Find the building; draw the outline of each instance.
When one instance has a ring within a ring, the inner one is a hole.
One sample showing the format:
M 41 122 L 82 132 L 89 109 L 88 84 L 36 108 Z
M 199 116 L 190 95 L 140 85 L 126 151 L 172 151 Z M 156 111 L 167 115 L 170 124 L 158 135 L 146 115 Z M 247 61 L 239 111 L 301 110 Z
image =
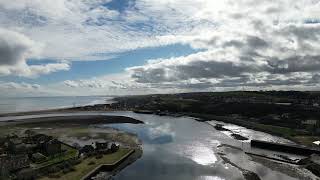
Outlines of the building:
M 36 163 L 40 163 L 46 161 L 47 157 L 40 153 L 34 153 L 33 155 L 32 153 L 31 160 Z
M 79 154 L 79 155 L 82 154 L 89 154 L 94 152 L 95 150 L 93 146 L 91 145 L 86 145 L 80 149 Z
M 1 156 L 0 157 L 0 169 L 5 169 L 9 171 L 15 171 L 24 168 L 29 167 L 30 164 L 29 159 L 27 155 L 3 155 Z
M 37 134 L 33 136 L 32 137 L 32 141 L 35 143 L 41 144 L 42 143 L 49 141 L 53 139 L 51 136 L 49 136 L 42 134 Z
M 62 151 L 61 146 L 62 148 L 61 142 L 56 139 L 53 139 L 48 141 L 42 142 L 41 143 L 40 147 L 40 151 L 43 155 L 44 154 L 47 156 L 51 156 L 61 153 Z
M 7 141 L 4 145 L 4 146 L 6 149 L 9 155 L 10 154 L 26 154 L 27 152 L 27 148 L 25 144 L 23 143 L 21 139 L 17 138 L 13 138 L 11 139 L 7 139 Z
M 107 150 L 108 148 L 109 143 L 108 142 L 104 142 L 100 143 L 101 142 L 95 142 L 96 149 L 97 151 L 102 150 Z
M 113 153 L 119 150 L 120 146 L 119 144 L 113 143 L 112 143 L 110 147 L 110 151 Z
M 319 125 L 319 120 L 305 120 L 307 121 L 303 121 L 302 124 L 306 125 L 317 126 Z
M 307 121 L 303 121 L 302 124 L 310 131 L 315 135 L 318 134 L 320 134 L 320 124 L 319 120 L 305 120 Z

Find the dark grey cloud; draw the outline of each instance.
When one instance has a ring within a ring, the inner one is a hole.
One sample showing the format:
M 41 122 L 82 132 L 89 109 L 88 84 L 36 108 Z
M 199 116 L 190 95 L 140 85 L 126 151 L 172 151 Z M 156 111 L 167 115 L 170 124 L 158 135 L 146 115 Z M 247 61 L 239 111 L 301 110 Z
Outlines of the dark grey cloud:
M 184 65 L 170 66 L 166 68 L 152 68 L 148 69 L 138 68 L 132 69 L 133 73 L 131 77 L 135 79 L 140 83 L 154 83 L 169 82 L 181 80 L 187 80 L 193 78 L 222 78 L 226 76 L 229 77 L 235 77 L 239 76 L 243 73 L 249 73 L 259 72 L 261 68 L 268 68 L 266 67 L 260 67 L 254 64 L 238 64 L 231 62 L 204 61 L 194 61 Z M 169 76 L 168 74 L 174 74 Z
M 12 34 L 8 34 L 8 33 L 4 32 L 0 33 L 0 65 L 14 65 L 20 63 L 22 62 L 20 61 L 24 61 L 24 57 L 27 51 L 31 48 L 30 44 L 26 38 Z
M 207 39 L 196 39 L 196 43 L 202 43 L 202 46 L 208 47 L 208 51 L 203 53 L 195 54 L 181 58 L 167 60 L 138 67 L 130 68 L 133 77 L 138 83 L 151 84 L 162 88 L 164 83 L 166 88 L 176 85 L 176 87 L 189 89 L 217 87 L 233 87 L 250 86 L 254 87 L 283 86 L 307 86 L 319 84 L 320 62 L 320 44 L 318 43 L 320 35 L 320 26 L 312 24 L 293 25 L 291 24 L 276 29 L 266 30 L 265 25 L 262 21 L 249 21 L 259 28 L 253 36 L 246 32 L 243 36 L 231 35 L 229 37 L 217 36 L 211 37 Z M 198 81 L 190 82 L 191 78 Z
M 259 37 L 255 36 L 248 36 L 247 39 L 247 43 L 249 48 L 256 48 L 254 49 L 261 48 L 267 48 L 269 44 L 263 39 Z
M 279 59 L 275 57 L 271 58 L 268 62 L 268 64 L 271 68 L 269 71 L 273 73 L 280 74 L 282 74 L 294 72 L 316 72 L 320 71 L 320 55 L 315 56 L 311 56 L 307 55 L 305 56 L 295 56 L 283 59 Z

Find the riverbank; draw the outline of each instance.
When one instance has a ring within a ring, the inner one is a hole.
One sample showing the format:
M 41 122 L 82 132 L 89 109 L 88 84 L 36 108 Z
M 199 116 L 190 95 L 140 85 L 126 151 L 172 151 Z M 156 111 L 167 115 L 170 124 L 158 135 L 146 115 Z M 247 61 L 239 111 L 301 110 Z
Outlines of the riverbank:
M 8 136 L 6 135 L 17 135 L 22 138 L 28 130 L 36 134 L 44 134 L 52 137 L 79 150 L 86 145 L 93 146 L 91 145 L 97 142 L 115 142 L 120 145 L 121 148 L 116 152 L 111 154 L 101 154 L 102 158 L 98 155 L 83 159 L 79 157 L 80 163 L 71 168 L 72 171 L 67 171 L 63 170 L 57 171 L 45 171 L 41 172 L 40 178 L 45 179 L 57 177 L 57 179 L 79 179 L 97 167 L 104 164 L 112 164 L 122 158 L 122 156 L 132 151 L 138 150 L 138 152 L 142 153 L 141 147 L 141 143 L 137 136 L 134 134 L 108 127 L 104 128 L 103 125 L 110 124 L 120 124 L 124 123 L 137 124 L 142 124 L 142 121 L 132 118 L 124 116 L 100 115 L 74 115 L 70 114 L 70 115 L 46 117 L 41 117 L 3 121 L 0 124 L 0 135 L 3 138 Z M 118 168 L 118 166 L 123 168 L 128 165 L 136 161 L 141 156 L 131 155 L 136 153 L 131 153 L 125 156 L 127 160 L 112 166 L 114 167 L 110 173 L 114 174 Z M 52 169 L 57 169 L 60 165 L 58 164 Z M 69 163 L 64 161 L 59 164 Z M 49 167 L 47 168 L 51 169 L 53 168 Z
M 83 107 L 66 108 L 47 110 L 42 111 L 22 112 L 4 114 L 0 114 L 0 117 L 8 117 L 21 116 L 36 115 L 49 114 L 66 113 L 89 112 L 101 113 L 110 112 L 123 111 L 132 110 L 137 113 L 146 114 L 155 114 L 161 116 L 167 116 L 178 117 L 185 116 L 194 117 L 197 121 L 201 121 L 201 122 L 214 120 L 237 125 L 245 127 L 250 129 L 259 131 L 282 137 L 290 140 L 294 142 L 306 146 L 317 147 L 312 143 L 320 139 L 320 136 L 312 136 L 308 135 L 303 131 L 290 128 L 272 125 L 268 125 L 250 121 L 241 118 L 237 118 L 232 116 L 220 116 L 209 114 L 203 113 L 181 112 L 158 111 L 146 110 L 140 110 L 128 108 L 125 108 L 120 105 L 116 104 L 97 104 L 99 105 L 81 106 Z M 13 122 L 8 121 L 12 124 Z
M 167 115 L 176 117 L 185 116 L 195 117 L 200 121 L 206 121 L 215 120 L 233 124 L 268 133 L 273 135 L 280 136 L 300 144 L 307 146 L 316 146 L 312 143 L 320 140 L 320 114 L 319 107 L 314 101 L 320 98 L 320 93 L 283 91 L 253 91 L 247 92 L 209 92 L 193 93 L 171 94 L 159 94 L 139 96 L 118 97 L 113 99 L 113 103 L 107 104 L 100 104 L 77 107 L 40 111 L 2 114 L 0 117 L 9 116 L 19 116 L 35 114 L 65 113 L 84 112 L 102 112 L 125 111 L 132 111 L 145 114 L 155 114 L 161 116 Z
M 94 125 L 89 125 L 85 123 L 78 123 L 76 126 L 72 123 L 66 123 L 61 126 L 59 122 L 51 121 L 47 121 L 47 125 L 41 123 L 36 126 L 30 126 L 31 129 L 41 133 L 51 133 L 56 136 L 58 135 L 62 141 L 69 144 L 76 143 L 81 145 L 92 144 L 92 141 L 97 141 L 107 139 L 117 142 L 122 141 L 121 144 L 131 147 L 141 144 L 137 138 L 133 138 L 136 133 L 143 142 L 144 155 L 142 159 L 128 167 L 127 166 L 135 161 L 140 156 L 130 156 L 127 165 L 125 162 L 120 164 L 119 171 L 99 173 L 98 177 L 108 177 L 114 174 L 118 180 L 131 178 L 138 179 L 150 179 L 151 176 L 160 177 L 165 179 L 184 176 L 194 179 L 204 174 L 209 174 L 213 176 L 217 174 L 226 179 L 245 178 L 243 177 L 256 178 L 252 173 L 256 173 L 261 179 L 273 179 L 265 177 L 286 177 L 286 170 L 282 173 L 266 170 L 263 167 L 252 162 L 250 157 L 240 150 L 236 151 L 234 148 L 218 147 L 231 162 L 225 161 L 216 154 L 216 147 L 219 143 L 228 143 L 241 148 L 241 142 L 227 136 L 204 123 L 194 121 L 193 118 L 183 117 L 176 118 L 167 116 L 169 113 L 164 116 L 158 116 L 151 114 L 138 114 L 127 111 L 126 112 L 108 113 L 104 113 L 107 115 L 125 116 L 140 120 L 146 123 L 140 125 L 123 123 L 102 125 L 98 124 Z M 170 178 L 162 174 L 163 171 L 169 172 Z M 185 171 L 175 171 L 174 166 Z M 197 169 L 195 175 L 191 169 Z M 255 167 L 264 169 L 262 172 Z M 304 177 L 309 177 L 308 171 Z M 25 128 L 24 125 L 17 129 Z M 136 172 L 142 172 L 135 176 Z M 251 163 L 252 167 L 246 165 Z M 121 167 L 126 168 L 124 172 Z M 130 146 L 128 141 L 132 141 Z M 87 114 L 95 114 L 91 112 Z
M 98 104 L 96 105 L 82 106 L 70 108 L 59 108 L 44 110 L 29 111 L 23 112 L 5 113 L 0 114 L 0 117 L 6 117 L 21 116 L 36 115 L 47 114 L 66 113 L 83 112 L 94 111 L 96 112 L 117 111 L 115 110 L 104 107 L 110 104 Z
M 226 123 L 232 124 L 244 127 L 250 129 L 266 133 L 284 138 L 301 145 L 314 148 L 320 148 L 312 143 L 320 139 L 320 136 L 313 136 L 307 135 L 301 131 L 289 128 L 271 125 L 267 125 L 249 121 L 234 117 L 230 116 L 219 116 L 210 114 L 202 113 L 179 112 L 172 112 L 174 113 L 167 112 L 155 111 L 139 110 L 134 111 L 143 114 L 154 114 L 162 116 L 166 116 L 179 117 L 183 116 L 192 117 L 196 120 L 200 122 L 216 121 Z M 242 136 L 239 134 L 231 134 L 235 139 L 242 140 L 248 140 L 247 138 Z M 227 132 L 231 130 L 225 129 Z M 215 128 L 217 127 L 212 126 Z
M 100 158 L 92 157 L 87 158 L 81 161 L 78 165 L 74 166 L 74 171 L 69 172 L 64 174 L 63 172 L 53 173 L 55 174 L 50 175 L 50 177 L 45 177 L 38 179 L 41 180 L 53 180 L 64 179 L 85 180 L 89 179 L 93 177 L 94 173 L 98 173 L 103 170 L 107 170 L 99 168 L 105 165 L 109 165 L 112 170 L 117 168 L 117 166 L 121 164 L 118 162 L 125 158 L 128 158 L 133 152 L 134 154 L 134 149 L 132 149 L 120 148 L 118 151 L 110 155 L 104 155 Z
M 273 135 L 285 138 L 298 144 L 300 144 L 306 146 L 317 147 L 312 143 L 320 138 L 319 136 L 308 136 L 304 134 L 301 134 L 301 132 L 294 129 L 292 129 L 284 127 L 275 126 L 271 125 L 267 125 L 240 119 L 232 117 L 220 116 L 212 115 L 208 114 L 190 113 L 183 113 L 186 115 L 196 118 L 197 121 L 201 121 L 202 122 L 214 120 L 237 125 L 250 129 L 267 133 Z

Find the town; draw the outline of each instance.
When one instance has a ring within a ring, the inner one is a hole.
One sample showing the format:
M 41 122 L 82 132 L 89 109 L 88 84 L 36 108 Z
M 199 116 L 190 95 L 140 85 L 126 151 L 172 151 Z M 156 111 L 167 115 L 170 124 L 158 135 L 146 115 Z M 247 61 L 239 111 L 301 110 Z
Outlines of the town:
M 0 179 L 7 179 L 28 180 L 37 179 L 43 177 L 59 178 L 64 175 L 75 170 L 74 166 L 82 163 L 86 158 L 92 158 L 88 165 L 92 165 L 95 164 L 94 159 L 100 159 L 104 156 L 111 156 L 115 154 L 119 151 L 123 151 L 121 156 L 118 157 L 122 158 L 127 156 L 129 151 L 120 150 L 120 145 L 114 142 L 96 142 L 91 144 L 75 147 L 65 143 L 51 136 L 48 136 L 44 134 L 38 134 L 31 130 L 26 130 L 22 136 L 20 136 L 13 134 L 9 134 L 5 137 L 0 138 Z M 87 173 L 86 176 L 90 176 Z
M 137 113 L 178 116 L 189 116 L 194 117 L 201 121 L 213 119 L 242 126 L 264 132 L 283 137 L 307 146 L 320 146 L 320 105 L 320 92 L 282 91 L 234 91 L 232 92 L 201 92 L 191 93 L 169 94 L 158 94 L 139 96 L 128 96 L 115 98 L 116 103 L 70 108 L 63 111 L 73 111 L 77 110 L 86 111 L 133 111 Z

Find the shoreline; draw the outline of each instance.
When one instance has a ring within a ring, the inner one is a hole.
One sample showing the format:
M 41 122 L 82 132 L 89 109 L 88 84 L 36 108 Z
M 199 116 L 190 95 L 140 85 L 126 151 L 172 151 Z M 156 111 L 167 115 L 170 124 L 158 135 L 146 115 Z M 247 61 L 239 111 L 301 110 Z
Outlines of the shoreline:
M 176 113 L 160 111 L 161 112 L 153 111 L 141 110 L 121 108 L 115 104 L 97 104 L 95 105 L 81 106 L 69 108 L 63 108 L 44 110 L 35 111 L 21 112 L 10 113 L 0 114 L 0 118 L 11 117 L 18 117 L 32 115 L 56 114 L 59 113 L 82 113 L 80 112 L 88 113 L 93 112 L 97 113 L 102 112 L 100 113 L 123 111 L 132 111 L 136 113 L 147 114 L 153 114 L 161 116 L 166 116 L 177 117 L 186 116 L 195 118 L 195 120 L 201 122 L 205 122 L 213 120 L 236 125 L 244 127 L 250 129 L 258 131 L 267 133 L 271 135 L 278 136 L 286 139 L 298 144 L 308 147 L 315 147 L 310 145 L 310 143 L 305 143 L 295 139 L 291 134 L 295 132 L 293 130 L 289 130 L 289 132 L 286 132 L 288 130 L 277 126 L 270 126 L 257 123 L 249 122 L 244 120 L 226 116 L 218 116 L 209 114 L 205 114 L 182 112 L 178 112 Z M 0 125 L 1 126 L 2 121 Z
M 191 113 L 185 112 L 178 112 L 178 113 L 150 111 L 145 110 L 127 109 L 116 106 L 118 105 L 113 106 L 113 104 L 97 104 L 95 105 L 81 106 L 69 108 L 63 108 L 33 111 L 21 112 L 10 113 L 0 114 L 0 118 L 11 117 L 17 117 L 33 115 L 58 114 L 56 113 L 70 113 L 93 112 L 100 113 L 98 112 L 104 113 L 108 112 L 127 111 L 132 111 L 136 113 L 147 114 L 153 114 L 161 116 L 168 116 L 175 117 L 186 116 L 195 118 L 195 120 L 201 122 L 205 122 L 213 120 L 236 125 L 244 127 L 250 129 L 267 133 L 271 135 L 278 136 L 289 140 L 297 144 L 303 145 L 310 148 L 310 144 L 303 143 L 295 139 L 289 135 L 281 133 L 281 128 L 280 130 L 266 127 L 262 124 L 254 123 L 239 119 L 236 119 L 232 117 L 223 116 L 219 116 L 208 114 Z M 3 122 L 10 122 L 10 120 L 6 121 L 0 122 L 0 127 Z M 84 115 L 89 117 L 91 115 Z M 67 119 L 69 116 L 64 117 Z
M 70 116 L 64 116 L 42 117 L 20 119 L 12 121 L 4 121 L 0 122 L 0 135 L 4 136 L 7 134 L 19 134 L 23 133 L 27 130 L 31 130 L 40 134 L 42 133 L 53 136 L 65 143 L 78 143 L 82 142 L 86 144 L 88 139 L 92 139 L 89 141 L 98 141 L 102 140 L 118 142 L 125 148 L 137 150 L 137 153 L 131 153 L 125 156 L 126 158 L 120 161 L 115 165 L 113 165 L 114 169 L 109 172 L 114 175 L 123 168 L 135 162 L 140 156 L 135 154 L 142 154 L 142 150 L 138 151 L 141 147 L 140 142 L 134 134 L 109 128 L 103 132 L 96 126 L 100 124 L 121 123 L 143 124 L 144 122 L 130 117 L 113 115 L 74 115 Z M 40 175 L 40 179 L 50 177 L 41 175 Z M 109 162 L 102 163 L 97 165 L 101 166 Z M 55 174 L 62 174 L 60 171 Z M 67 173 L 66 175 L 73 176 Z M 85 163 L 84 159 L 82 163 Z M 67 142 L 72 141 L 74 142 Z
M 58 122 L 64 122 L 61 124 L 72 124 L 76 123 L 73 120 L 77 119 L 79 124 L 85 125 L 88 123 L 92 124 L 93 123 L 115 123 L 115 121 L 109 121 L 109 122 L 97 120 L 95 121 L 88 120 L 87 118 L 95 119 L 99 116 L 91 115 L 87 115 L 81 116 L 74 115 L 76 116 L 64 116 L 48 117 L 38 118 L 24 119 L 18 123 L 24 125 L 24 123 L 31 124 L 36 125 L 33 123 L 52 123 L 56 124 Z M 84 112 L 82 113 L 89 112 L 87 113 L 94 112 L 109 112 L 120 111 L 124 109 L 110 110 L 101 110 L 94 106 L 88 106 L 92 108 L 91 110 L 87 105 L 86 108 L 82 107 L 64 109 L 60 109 L 59 111 L 54 110 L 46 111 L 39 111 L 27 112 L 29 115 L 34 113 L 39 114 L 46 114 L 46 112 L 50 112 L 50 114 L 55 113 L 63 113 Z M 213 119 L 200 117 L 195 114 L 185 113 L 158 112 L 152 111 L 152 114 L 163 116 L 170 116 L 174 117 L 183 116 L 193 117 L 196 121 L 208 123 L 206 122 L 210 120 L 215 120 L 220 121 L 215 118 Z M 121 169 L 126 167 L 135 161 L 128 161 L 129 164 L 125 163 L 119 165 L 119 169 L 111 172 L 106 173 L 112 176 L 116 175 Z M 248 179 L 257 179 L 256 175 L 248 170 L 242 169 L 243 175 Z M 135 122 L 131 119 L 125 120 L 123 118 L 125 117 L 120 116 L 123 120 L 117 123 L 128 123 L 127 121 Z M 228 117 L 224 117 L 220 120 L 223 122 L 226 122 L 222 120 L 225 119 L 230 120 L 226 123 L 237 124 L 229 121 L 234 121 Z M 87 119 L 86 123 L 82 123 L 84 122 L 80 118 Z M 16 114 L 20 114 L 20 116 L 26 112 L 14 113 Z M 141 123 L 138 119 L 136 123 Z M 13 122 L 9 124 L 17 123 L 18 122 Z M 151 110 L 150 112 L 144 112 L 150 114 Z M 104 116 L 107 117 L 113 117 L 111 116 Z M 207 116 L 204 113 L 203 116 Z M 104 172 L 101 172 L 103 176 Z M 225 162 L 228 163 L 228 161 Z M 247 126 L 242 126 L 245 127 Z M 260 131 L 263 132 L 265 131 Z
M 95 125 L 100 124 L 121 123 L 143 124 L 144 122 L 141 121 L 133 118 L 122 116 L 100 115 L 72 115 L 68 116 L 59 116 L 45 117 L 25 118 L 21 119 L 9 120 L 0 121 L 0 127 L 11 126 L 23 126 L 23 125 L 27 126 L 29 125 L 38 126 L 54 124 L 58 124 L 60 123 L 64 125 Z
M 21 116 L 34 115 L 49 114 L 62 113 L 66 113 L 71 112 L 69 113 L 78 112 L 92 112 L 92 110 L 80 110 L 85 107 L 89 107 L 104 106 L 109 104 L 95 104 L 97 105 L 83 106 L 72 107 L 62 108 L 57 108 L 42 110 L 38 110 L 28 111 L 16 112 L 2 113 L 1 112 L 0 117 L 4 117 Z M 100 112 L 105 112 L 106 110 L 98 110 L 97 112 L 102 111 Z M 107 110 L 109 111 L 116 111 L 114 110 Z

